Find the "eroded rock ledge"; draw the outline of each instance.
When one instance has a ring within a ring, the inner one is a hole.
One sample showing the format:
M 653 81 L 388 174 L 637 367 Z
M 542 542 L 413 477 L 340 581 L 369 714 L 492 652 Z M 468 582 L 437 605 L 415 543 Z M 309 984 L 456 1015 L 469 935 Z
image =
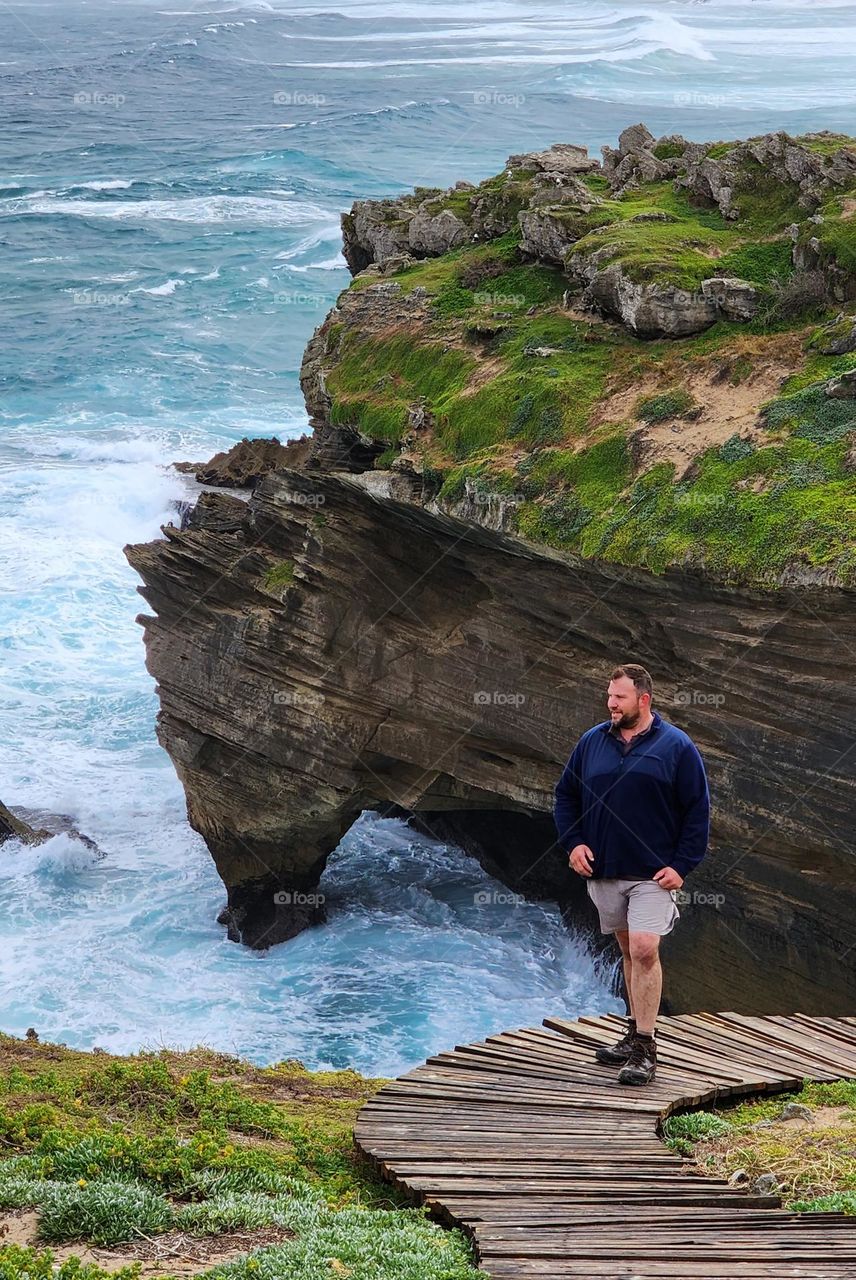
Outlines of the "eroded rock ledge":
M 852 771 L 854 692 L 840 638 L 854 632 L 856 600 L 850 592 L 814 590 L 770 593 L 728 590 L 676 571 L 658 576 L 599 562 L 573 562 L 493 531 L 368 492 L 359 475 L 281 469 L 262 480 L 248 504 L 223 494 L 203 493 L 185 531 L 165 526 L 166 539 L 125 549 L 156 616 L 143 616 L 148 668 L 159 684 L 158 734 L 185 786 L 190 822 L 205 838 L 228 891 L 229 935 L 257 948 L 271 945 L 324 918 L 314 896 L 327 856 L 362 810 L 408 811 L 442 838 L 459 838 L 515 888 L 572 903 L 581 886 L 567 874 L 550 819 L 556 771 L 580 731 L 601 717 L 604 681 L 615 658 L 642 660 L 655 674 L 660 709 L 694 734 L 705 756 L 717 799 L 713 851 L 686 888 L 725 896 L 721 904 L 686 905 L 689 924 L 669 941 L 669 1002 L 674 1009 L 717 1000 L 733 1008 L 810 1007 L 831 1012 L 847 1004 L 854 974 L 852 833 L 856 812 Z

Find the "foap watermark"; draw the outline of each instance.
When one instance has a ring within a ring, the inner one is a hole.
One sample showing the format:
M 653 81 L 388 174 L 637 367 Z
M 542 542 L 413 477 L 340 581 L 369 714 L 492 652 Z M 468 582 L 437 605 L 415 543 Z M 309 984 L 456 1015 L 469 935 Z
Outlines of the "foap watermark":
M 523 94 L 492 90 L 474 90 L 472 96 L 474 105 L 481 106 L 518 109 L 525 104 L 527 97 Z
M 299 106 L 307 105 L 315 107 L 326 105 L 328 101 L 326 95 L 314 91 L 301 89 L 279 90 L 273 94 L 274 105 Z
M 304 690 L 277 690 L 273 696 L 273 702 L 277 705 L 294 707 L 299 709 L 310 710 L 318 709 L 326 702 L 323 694 L 317 692 Z
M 725 903 L 726 894 L 718 892 L 690 891 L 682 889 L 678 889 L 674 891 L 675 896 L 674 900 L 678 906 L 685 905 L 712 906 L 718 910 Z
M 673 101 L 675 106 L 709 107 L 718 109 L 735 100 L 735 95 L 724 93 L 707 93 L 693 90 L 691 91 L 678 91 L 673 94 Z
M 110 293 L 87 289 L 73 290 L 72 296 L 73 304 L 77 306 L 119 306 L 128 305 L 131 301 L 130 295 L 126 293 Z
M 305 493 L 298 491 L 287 490 L 277 494 L 277 500 L 295 505 L 310 506 L 322 506 L 326 500 L 326 495 L 318 493 Z
M 510 905 L 517 906 L 524 904 L 526 900 L 524 895 L 505 890 L 479 890 L 473 894 L 473 903 L 478 906 L 493 906 L 497 905 L 504 906 Z
M 724 705 L 726 699 L 724 694 L 700 689 L 680 689 L 675 692 L 674 701 L 675 706 L 707 706 L 720 707 Z
M 675 495 L 675 506 L 706 508 L 719 507 L 729 500 L 728 495 L 711 493 L 694 492 Z
M 126 96 L 120 93 L 91 90 L 76 92 L 73 96 L 73 105 L 78 106 L 108 107 L 112 108 L 121 107 L 126 101 Z
M 273 897 L 275 905 L 300 906 L 307 906 L 314 907 L 321 906 L 326 902 L 325 894 L 317 892 L 309 893 L 296 890 L 282 890 L 274 893 Z
M 476 505 L 485 505 L 496 504 L 500 502 L 514 504 L 526 501 L 526 496 L 522 493 L 509 493 L 485 491 L 474 488 L 467 495 L 467 500 Z
M 311 292 L 293 290 L 278 292 L 273 295 L 274 302 L 280 305 L 295 306 L 318 310 L 322 308 L 329 309 L 329 299 Z
M 489 291 L 476 291 L 473 295 L 474 304 L 500 308 L 522 306 L 526 301 L 525 295 L 519 294 L 513 294 L 497 293 Z
M 521 706 L 526 700 L 526 695 L 518 692 L 497 690 L 490 691 L 480 690 L 473 693 L 473 700 L 476 705 L 511 705 L 517 707 Z

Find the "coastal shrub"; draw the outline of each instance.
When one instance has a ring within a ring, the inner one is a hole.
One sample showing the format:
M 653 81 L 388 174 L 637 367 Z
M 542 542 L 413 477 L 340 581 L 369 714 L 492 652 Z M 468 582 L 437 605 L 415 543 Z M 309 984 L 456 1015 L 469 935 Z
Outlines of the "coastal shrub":
M 743 438 L 738 433 L 734 433 L 718 447 L 718 456 L 723 462 L 732 463 L 751 456 L 755 451 L 755 445 L 751 440 Z
M 685 144 L 674 142 L 664 142 L 656 145 L 653 149 L 653 153 L 656 158 L 661 160 L 665 160 L 677 157 L 683 155 L 686 148 Z
M 732 1131 L 732 1126 L 720 1116 L 706 1112 L 697 1112 L 668 1117 L 663 1126 L 663 1135 L 666 1146 L 676 1153 L 687 1156 L 693 1155 L 694 1143 L 723 1136 Z
M 511 433 L 516 435 L 523 431 L 531 418 L 534 407 L 534 397 L 530 392 L 522 397 L 518 403 L 513 416 L 510 429 Z
M 856 400 L 840 400 L 826 396 L 824 390 L 824 384 L 820 383 L 806 388 L 788 396 L 781 397 L 769 403 L 764 409 L 765 423 L 770 428 L 788 428 L 796 435 L 818 444 L 826 444 L 839 440 L 856 429 Z
M 790 1211 L 801 1212 L 837 1212 L 856 1216 L 856 1191 L 842 1191 L 809 1199 L 800 1199 L 789 1201 L 786 1206 Z
M 33 1248 L 12 1244 L 0 1247 L 0 1280 L 139 1280 L 142 1264 L 137 1262 L 118 1268 L 106 1270 L 93 1263 L 84 1263 L 80 1258 L 73 1256 L 61 1262 L 55 1261 L 54 1251 L 48 1248 L 41 1250 Z
M 53 1243 L 84 1238 L 97 1245 L 107 1245 L 138 1238 L 141 1233 L 153 1234 L 165 1231 L 173 1225 L 174 1210 L 166 1198 L 141 1183 L 101 1178 L 91 1182 L 81 1179 L 76 1183 L 47 1183 L 39 1201 L 39 1233 L 42 1238 Z
M 423 1210 L 389 1211 L 352 1208 L 333 1213 L 321 1211 L 292 1241 L 257 1250 L 249 1255 L 220 1265 L 204 1273 L 206 1280 L 270 1280 L 317 1280 L 321 1277 L 358 1276 L 360 1280 L 479 1280 L 483 1274 L 473 1266 L 469 1246 L 460 1231 L 444 1231 L 427 1221 Z
M 636 418 L 649 424 L 653 424 L 684 415 L 695 403 L 691 394 L 683 388 L 677 388 L 641 398 L 637 401 L 634 412 Z
M 0 1107 L 0 1137 L 7 1145 L 25 1146 L 35 1142 L 59 1120 L 59 1112 L 51 1103 L 29 1103 L 19 1108 Z
M 557 405 L 549 405 L 541 410 L 533 435 L 533 441 L 537 444 L 546 444 L 560 440 L 564 432 L 561 412 Z
M 761 304 L 758 317 L 768 326 L 821 312 L 827 304 L 827 286 L 825 278 L 821 272 L 796 272 L 786 281 L 774 281 Z
M 200 1235 L 213 1234 L 229 1231 L 257 1229 L 279 1221 L 283 1215 L 284 1207 L 276 1198 L 256 1192 L 242 1192 L 231 1191 L 220 1194 L 202 1202 L 180 1206 L 174 1213 L 174 1225 L 176 1229 Z

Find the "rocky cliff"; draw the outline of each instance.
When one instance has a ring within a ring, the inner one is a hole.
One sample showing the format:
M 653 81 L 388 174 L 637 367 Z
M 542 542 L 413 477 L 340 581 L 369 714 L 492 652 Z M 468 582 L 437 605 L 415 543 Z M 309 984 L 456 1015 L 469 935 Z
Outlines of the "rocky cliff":
M 554 780 L 578 733 L 603 715 L 604 686 L 615 660 L 641 660 L 654 674 L 659 709 L 695 736 L 708 766 L 715 805 L 712 853 L 686 882 L 685 924 L 668 939 L 667 1006 L 847 1012 L 856 968 L 852 679 L 848 664 L 856 614 L 854 579 L 856 297 L 856 146 L 828 133 L 701 146 L 633 127 L 597 162 L 570 144 L 511 159 L 496 179 L 356 206 L 342 219 L 345 252 L 356 278 L 309 342 L 301 375 L 313 436 L 225 470 L 256 481 L 250 501 L 211 491 L 161 541 L 125 548 L 154 614 L 143 617 L 148 668 L 159 683 L 158 733 L 186 788 L 189 820 L 204 836 L 229 893 L 221 919 L 234 939 L 259 948 L 325 918 L 317 884 L 327 856 L 363 808 L 408 815 L 427 832 L 459 842 L 520 892 L 560 900 L 572 917 L 590 919 L 583 891 L 556 845 L 551 816 Z

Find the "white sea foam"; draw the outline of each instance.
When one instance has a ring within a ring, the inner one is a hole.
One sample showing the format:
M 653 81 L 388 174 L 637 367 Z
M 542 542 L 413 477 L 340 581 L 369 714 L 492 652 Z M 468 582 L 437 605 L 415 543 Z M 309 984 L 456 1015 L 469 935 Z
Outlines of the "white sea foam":
M 176 278 L 170 278 L 165 282 L 157 286 L 146 288 L 139 288 L 131 291 L 145 293 L 154 296 L 168 296 L 174 293 L 177 287 L 186 282 Z
M 110 190 L 126 189 L 134 185 L 132 180 L 121 178 L 114 178 L 110 179 L 96 180 L 75 184 L 75 188 L 99 191 Z
M 326 210 L 308 201 L 282 201 L 251 196 L 221 195 L 132 201 L 122 200 L 89 201 L 52 198 L 36 199 L 50 194 L 44 191 L 0 201 L 0 216 L 27 216 L 60 214 L 65 216 L 124 221 L 171 221 L 201 224 L 234 223 L 253 223 L 259 225 L 287 225 L 311 222 L 329 216 Z

